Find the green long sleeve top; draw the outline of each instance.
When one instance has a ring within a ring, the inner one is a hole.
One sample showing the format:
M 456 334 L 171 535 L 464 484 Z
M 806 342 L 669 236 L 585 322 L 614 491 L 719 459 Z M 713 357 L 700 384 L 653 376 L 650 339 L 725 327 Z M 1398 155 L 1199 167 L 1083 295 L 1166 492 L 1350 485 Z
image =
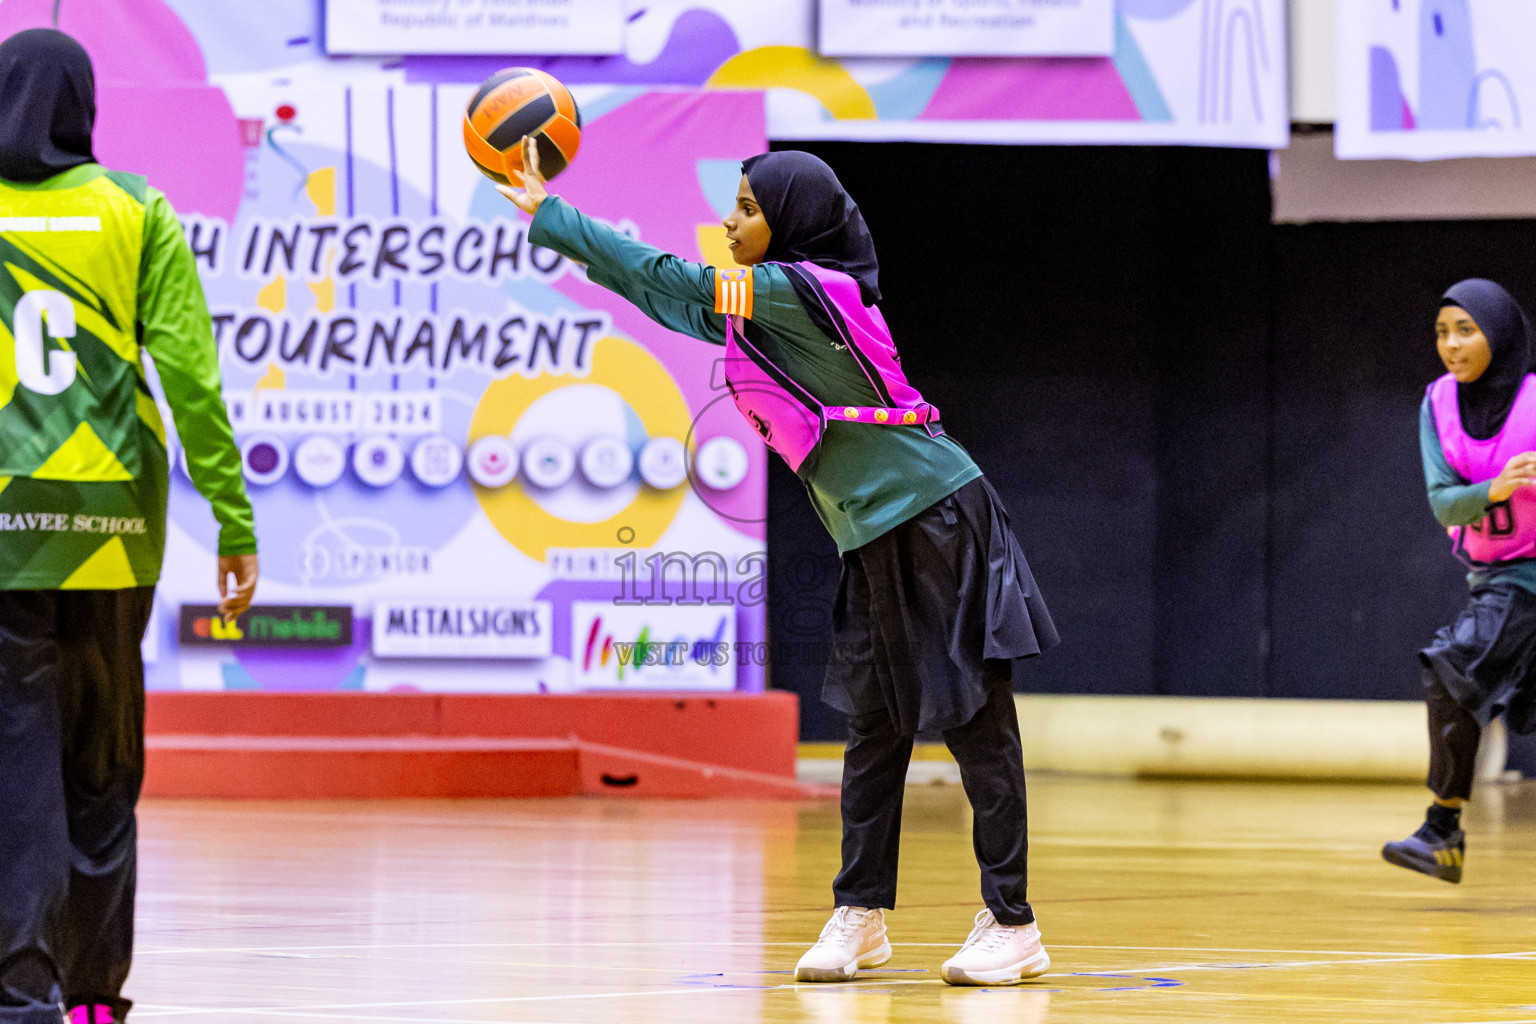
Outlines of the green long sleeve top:
M 982 474 L 963 447 L 947 435 L 931 438 L 921 426 L 880 426 L 832 421 L 827 427 L 818 457 L 807 459 L 798 472 L 816 511 L 842 553 L 856 549 L 912 517 Z M 664 252 L 591 219 L 552 195 L 541 204 L 530 229 L 530 241 L 587 266 L 588 279 L 621 295 L 662 326 L 716 345 L 725 345 L 726 318 L 715 311 L 715 268 Z M 816 326 L 799 301 L 783 267 L 767 264 L 753 268 L 753 312 L 746 326 L 749 337 L 782 370 L 827 406 L 869 406 L 883 404 L 850 353 Z
M 113 197 L 143 207 L 142 236 L 134 309 L 138 339 L 153 361 L 197 490 L 210 504 L 220 528 L 218 549 L 221 556 L 255 553 L 254 514 L 245 491 L 240 457 L 227 416 L 209 312 L 193 258 L 167 197 L 141 180 L 88 163 L 37 183 L 2 182 L 17 194 L 80 188 L 105 177 L 126 194 Z M 85 482 L 28 476 L 0 477 L 0 589 L 113 589 L 154 584 L 159 579 L 165 536 L 169 470 L 163 424 L 151 401 L 142 368 L 136 366 L 137 435 L 127 442 L 139 446 L 139 475 L 123 481 Z M 81 287 L 93 289 L 88 272 L 81 275 Z
M 1421 456 L 1430 505 L 1435 518 L 1443 526 L 1449 528 L 1471 525 L 1484 517 L 1490 509 L 1489 493 L 1491 481 L 1469 482 L 1450 466 L 1443 452 L 1430 399 L 1426 396 L 1420 407 L 1420 438 Z M 1519 562 L 1504 567 L 1473 571 L 1467 574 L 1468 584 L 1474 588 L 1496 581 L 1512 584 L 1536 595 L 1536 562 Z

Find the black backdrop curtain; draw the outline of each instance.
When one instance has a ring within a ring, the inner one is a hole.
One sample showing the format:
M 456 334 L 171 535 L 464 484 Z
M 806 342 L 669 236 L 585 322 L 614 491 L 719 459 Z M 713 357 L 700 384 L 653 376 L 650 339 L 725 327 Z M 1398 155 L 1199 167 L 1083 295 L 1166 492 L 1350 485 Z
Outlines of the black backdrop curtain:
M 1426 505 L 1417 450 L 1417 406 L 1425 385 L 1440 372 L 1431 330 L 1439 293 L 1466 276 L 1491 276 L 1536 309 L 1527 221 L 1271 226 L 1268 153 L 1236 150 L 796 143 L 828 160 L 862 208 L 880 251 L 885 312 L 902 349 L 905 368 L 1000 491 L 1065 641 L 1057 650 L 1015 668 L 1016 689 L 1029 692 L 1418 699 L 1416 650 L 1465 600 L 1465 584 Z M 773 685 L 800 693 L 805 739 L 842 738 L 842 720 L 820 703 L 816 644 L 826 638 L 839 561 L 792 474 L 775 461 L 770 480 L 770 629 Z

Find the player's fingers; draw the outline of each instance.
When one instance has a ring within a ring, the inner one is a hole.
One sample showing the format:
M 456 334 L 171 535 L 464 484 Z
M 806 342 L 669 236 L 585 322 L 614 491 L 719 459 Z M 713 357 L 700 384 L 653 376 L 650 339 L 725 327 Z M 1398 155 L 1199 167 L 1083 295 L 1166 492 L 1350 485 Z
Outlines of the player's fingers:
M 527 173 L 532 175 L 535 180 L 542 182 L 540 169 L 538 149 L 533 136 L 524 136 L 524 165 Z
M 495 188 L 521 210 L 531 215 L 535 212 L 534 202 L 526 192 L 515 191 L 512 187 L 498 184 Z
M 220 565 L 216 572 L 217 589 L 221 598 L 227 597 L 229 592 L 228 581 L 229 574 L 223 565 Z

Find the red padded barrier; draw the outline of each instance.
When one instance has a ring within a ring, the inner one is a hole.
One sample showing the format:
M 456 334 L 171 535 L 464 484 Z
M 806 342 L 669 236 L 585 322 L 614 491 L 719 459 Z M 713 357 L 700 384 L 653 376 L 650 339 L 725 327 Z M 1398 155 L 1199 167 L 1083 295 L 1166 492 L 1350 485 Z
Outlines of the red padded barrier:
M 830 795 L 824 787 L 804 787 L 794 780 L 799 704 L 792 693 L 698 695 L 694 694 L 530 695 L 215 693 L 155 692 L 148 697 L 146 796 L 267 798 L 559 796 L 583 793 L 631 796 L 788 798 Z

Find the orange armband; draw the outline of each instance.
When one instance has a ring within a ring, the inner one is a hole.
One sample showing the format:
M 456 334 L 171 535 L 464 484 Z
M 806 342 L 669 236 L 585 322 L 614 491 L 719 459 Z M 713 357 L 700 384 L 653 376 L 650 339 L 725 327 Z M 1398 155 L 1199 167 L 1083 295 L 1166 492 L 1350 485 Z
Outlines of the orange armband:
M 748 320 L 752 319 L 753 305 L 753 271 L 747 268 L 733 269 L 717 269 L 715 271 L 715 312 L 727 315 L 736 315 Z

